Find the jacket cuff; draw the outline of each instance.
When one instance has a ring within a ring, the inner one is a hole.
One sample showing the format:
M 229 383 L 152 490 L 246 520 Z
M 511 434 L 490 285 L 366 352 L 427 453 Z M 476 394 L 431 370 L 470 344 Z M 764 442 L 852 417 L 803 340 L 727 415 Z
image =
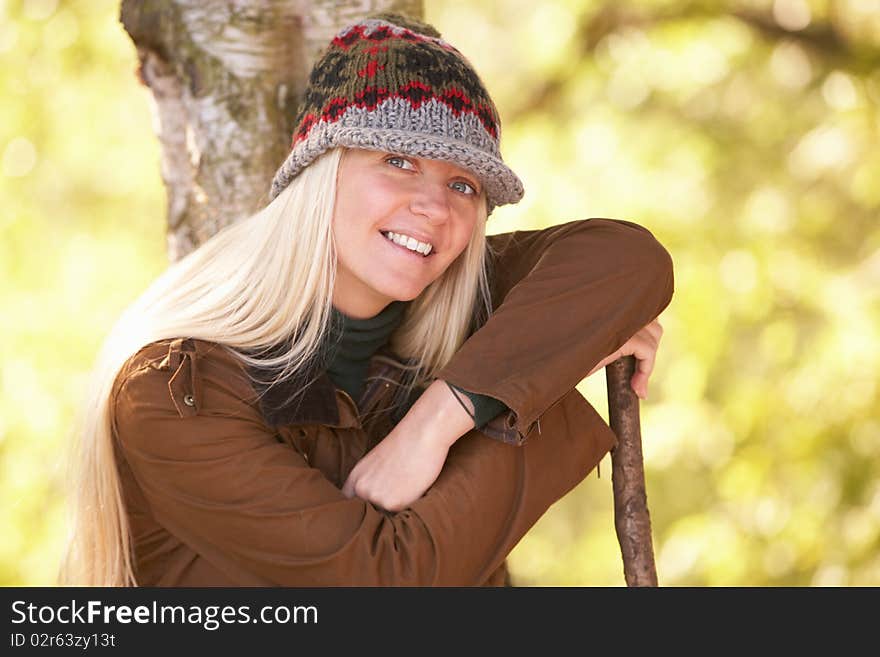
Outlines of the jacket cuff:
M 480 429 L 491 420 L 503 412 L 509 410 L 507 406 L 502 402 L 490 396 L 471 392 L 448 382 L 446 383 L 454 392 L 457 391 L 465 395 L 472 401 L 474 408 L 474 414 L 468 412 L 474 420 L 475 428 Z M 465 411 L 469 410 L 465 407 Z

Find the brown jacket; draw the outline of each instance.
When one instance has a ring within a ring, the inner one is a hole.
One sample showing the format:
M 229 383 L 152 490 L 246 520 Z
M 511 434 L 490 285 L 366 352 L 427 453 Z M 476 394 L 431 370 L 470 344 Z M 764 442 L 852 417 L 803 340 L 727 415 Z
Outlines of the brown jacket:
M 426 494 L 402 512 L 388 513 L 358 498 L 346 498 L 339 490 L 356 462 L 392 429 L 388 407 L 392 382 L 401 380 L 400 362 L 387 347 L 373 356 L 364 393 L 357 404 L 324 375 L 310 385 L 304 404 L 269 415 L 240 365 L 220 344 L 188 339 L 164 340 L 145 346 L 127 361 L 114 385 L 111 398 L 117 457 L 132 531 L 138 583 L 157 586 L 500 585 L 506 580 L 505 558 L 520 539 L 552 504 L 578 484 L 617 442 L 613 432 L 574 386 L 600 361 L 661 313 L 673 295 L 672 257 L 648 230 L 632 222 L 593 219 L 487 237 L 498 256 L 493 261 L 493 314 L 468 339 L 438 376 L 465 389 L 500 399 L 510 410 L 457 440 L 439 477 Z

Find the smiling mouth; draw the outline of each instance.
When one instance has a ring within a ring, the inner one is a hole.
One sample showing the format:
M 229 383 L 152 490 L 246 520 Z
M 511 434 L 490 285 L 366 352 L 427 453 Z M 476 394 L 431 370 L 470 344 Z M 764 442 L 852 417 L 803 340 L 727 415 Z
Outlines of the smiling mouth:
M 437 253 L 433 248 L 427 256 L 417 251 L 412 250 L 395 242 L 387 237 L 384 231 L 379 231 L 380 236 L 392 246 L 396 247 L 402 251 L 410 254 L 415 257 L 426 259 L 432 258 Z

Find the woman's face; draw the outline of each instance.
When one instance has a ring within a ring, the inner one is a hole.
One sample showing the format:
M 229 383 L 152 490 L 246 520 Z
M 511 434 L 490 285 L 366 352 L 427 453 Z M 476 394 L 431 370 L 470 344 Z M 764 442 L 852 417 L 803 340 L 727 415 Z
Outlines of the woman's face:
M 333 305 L 346 315 L 356 318 L 373 317 L 394 300 L 412 300 L 441 275 L 466 247 L 475 229 L 484 201 L 479 179 L 468 171 L 449 162 L 361 149 L 347 149 L 343 155 L 338 174 L 336 203 L 332 229 L 337 249 L 337 275 L 333 298 Z M 387 236 L 389 231 L 398 235 L 397 239 L 412 244 L 410 237 L 421 244 L 413 244 L 423 251 L 425 243 L 431 246 L 427 256 L 391 241 Z

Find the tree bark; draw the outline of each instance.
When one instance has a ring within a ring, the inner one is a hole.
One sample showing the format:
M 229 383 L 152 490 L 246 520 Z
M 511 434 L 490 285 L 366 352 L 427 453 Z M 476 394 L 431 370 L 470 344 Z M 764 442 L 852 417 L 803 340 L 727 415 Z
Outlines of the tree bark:
M 271 179 L 289 151 L 294 117 L 311 67 L 332 35 L 342 27 L 373 11 L 392 10 L 420 19 L 423 15 L 422 0 L 231 0 L 206 2 L 197 0 L 122 0 L 120 20 L 138 50 L 140 80 L 152 90 L 155 103 L 155 127 L 161 148 L 161 174 L 167 191 L 168 255 L 172 262 L 189 253 L 225 226 L 252 213 L 267 203 Z
M 647 503 L 640 431 L 639 401 L 629 384 L 635 372 L 636 362 L 634 356 L 627 356 L 610 363 L 606 368 L 606 375 L 610 425 L 618 438 L 618 444 L 612 451 L 612 480 L 615 526 L 623 561 L 625 580 L 629 587 L 651 586 L 655 588 L 658 584 L 653 552 L 650 518 Z

